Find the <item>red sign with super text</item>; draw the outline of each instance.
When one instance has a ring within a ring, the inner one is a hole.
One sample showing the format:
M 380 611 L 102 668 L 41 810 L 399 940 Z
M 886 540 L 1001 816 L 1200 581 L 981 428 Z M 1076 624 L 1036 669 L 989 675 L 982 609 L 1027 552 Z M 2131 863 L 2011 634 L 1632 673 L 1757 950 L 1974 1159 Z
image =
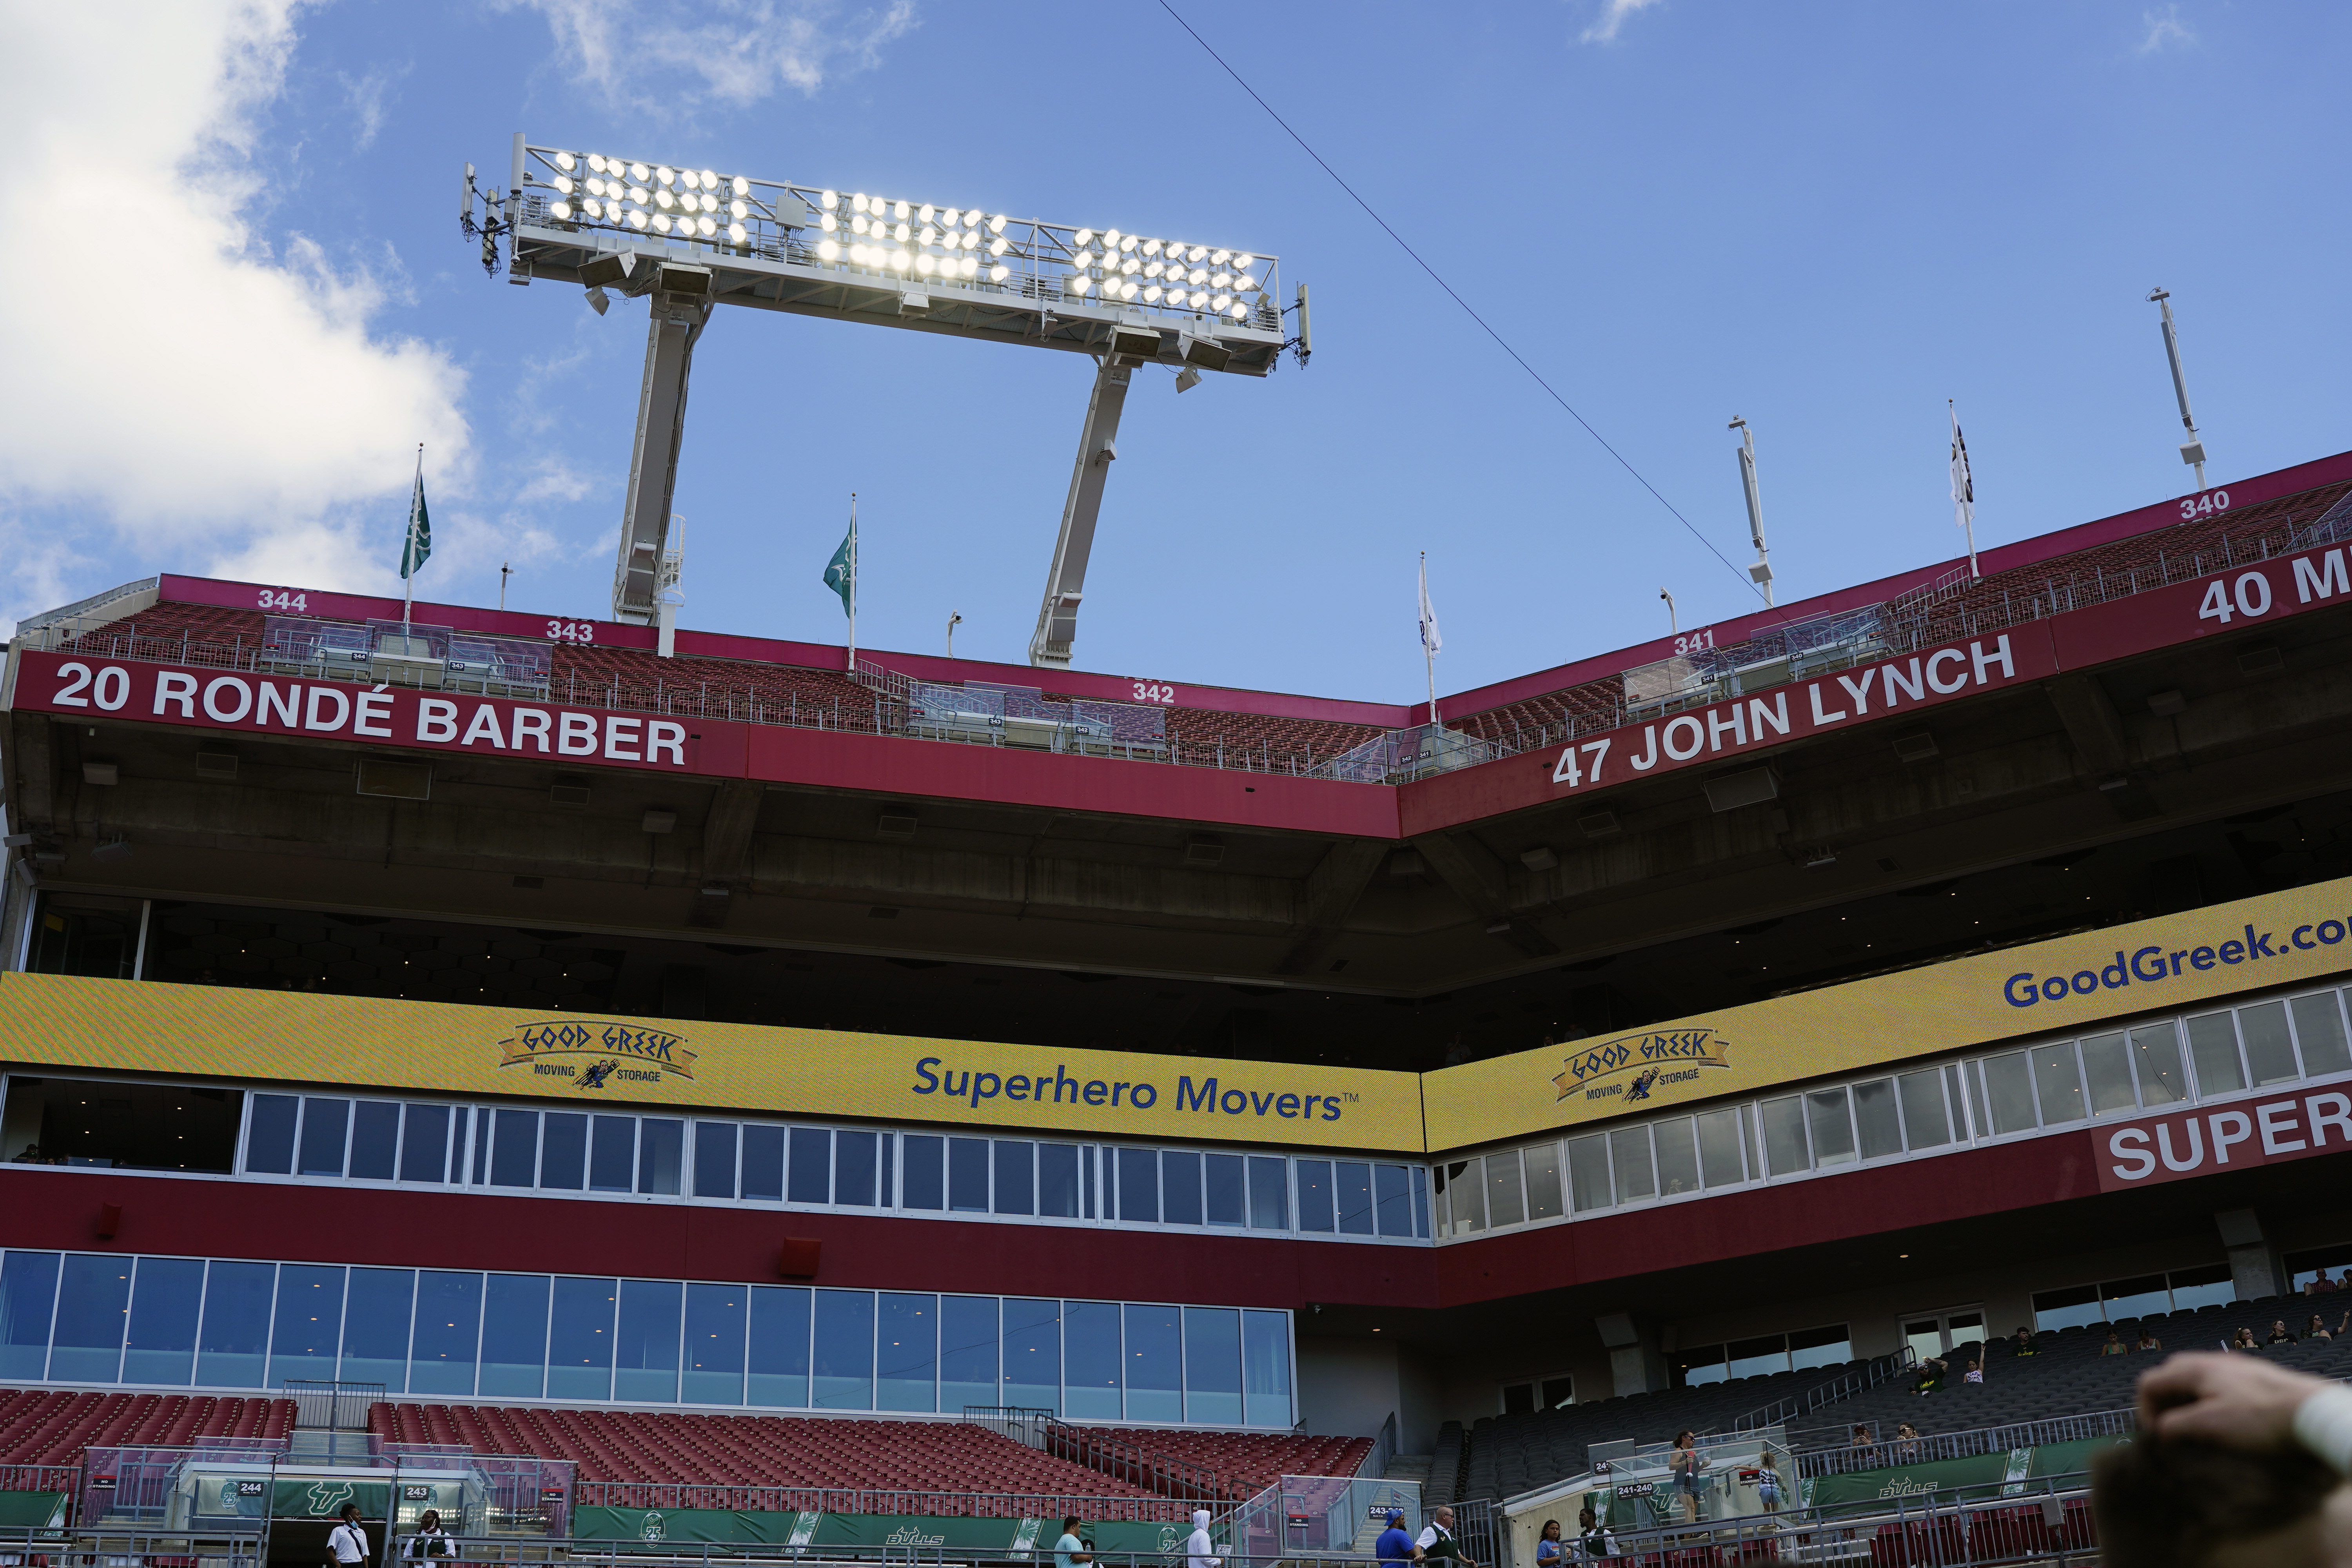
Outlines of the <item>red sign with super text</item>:
M 2111 1192 L 2196 1177 L 2227 1170 L 2261 1166 L 2352 1149 L 2352 1096 L 2342 1089 L 2299 1088 L 2274 1096 L 2179 1110 L 2141 1119 L 2096 1132 L 2098 1178 L 2103 1191 Z

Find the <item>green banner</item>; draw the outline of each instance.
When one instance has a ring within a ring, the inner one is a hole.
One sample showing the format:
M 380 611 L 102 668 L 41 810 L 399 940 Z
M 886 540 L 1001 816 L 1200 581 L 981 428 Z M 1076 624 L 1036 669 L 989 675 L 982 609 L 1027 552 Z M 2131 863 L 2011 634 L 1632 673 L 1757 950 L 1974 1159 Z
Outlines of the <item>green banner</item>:
M 19 1529 L 56 1529 L 63 1526 L 68 1494 L 61 1492 L 36 1492 L 11 1491 L 0 1493 L 0 1528 Z
M 2033 1449 L 2027 1475 L 2035 1478 L 2070 1475 L 2088 1471 L 2096 1453 L 2128 1439 L 2107 1436 L 2045 1446 Z
M 1948 1500 L 1954 1491 L 1979 1487 L 1996 1489 L 2010 1477 L 2011 1456 L 2007 1450 L 1970 1457 L 1819 1477 L 1811 1481 L 1809 1503 L 1817 1506 L 1893 1499 L 1906 1495 L 1934 1496 Z
M 572 1510 L 572 1538 L 586 1541 L 759 1544 L 794 1547 L 906 1547 L 1013 1558 L 1047 1557 L 1061 1531 L 1059 1520 L 888 1515 L 707 1510 L 640 1510 L 584 1506 Z M 1102 1521 L 1082 1524 L 1079 1533 L 1097 1552 L 1118 1555 L 1175 1555 L 1191 1531 L 1189 1522 Z

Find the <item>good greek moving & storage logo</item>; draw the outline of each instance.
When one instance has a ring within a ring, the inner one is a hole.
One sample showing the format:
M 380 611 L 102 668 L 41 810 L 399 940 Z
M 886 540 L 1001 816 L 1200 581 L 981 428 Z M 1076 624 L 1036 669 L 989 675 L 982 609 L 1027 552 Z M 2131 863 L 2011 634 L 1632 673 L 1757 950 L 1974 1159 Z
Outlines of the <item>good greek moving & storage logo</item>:
M 500 1068 L 528 1063 L 535 1075 L 571 1079 L 576 1090 L 601 1090 L 615 1081 L 657 1083 L 667 1074 L 691 1080 L 699 1053 L 690 1048 L 685 1037 L 666 1031 L 610 1021 L 569 1019 L 525 1023 L 498 1042 L 501 1049 Z M 581 1057 L 602 1058 L 584 1062 L 555 1058 Z
M 2042 974 L 2027 969 L 2011 974 L 2001 984 L 2002 996 L 2011 1007 L 2021 1008 L 2138 985 L 2159 985 L 2190 973 L 2257 963 L 2343 946 L 2348 934 L 2347 919 L 2331 918 L 2291 927 L 2283 933 L 2247 923 L 2218 941 L 2184 939 L 2185 945 L 2150 944 L 2129 952 L 2116 950 L 2109 960 L 2091 959 L 2081 968 Z
M 1591 1100 L 1621 1097 L 1627 1104 L 1648 1100 L 1658 1087 L 1696 1080 L 1706 1068 L 1727 1068 L 1729 1042 L 1709 1026 L 1654 1031 L 1585 1047 L 1566 1058 L 1563 1070 L 1552 1079 L 1557 1103 L 1576 1098 Z

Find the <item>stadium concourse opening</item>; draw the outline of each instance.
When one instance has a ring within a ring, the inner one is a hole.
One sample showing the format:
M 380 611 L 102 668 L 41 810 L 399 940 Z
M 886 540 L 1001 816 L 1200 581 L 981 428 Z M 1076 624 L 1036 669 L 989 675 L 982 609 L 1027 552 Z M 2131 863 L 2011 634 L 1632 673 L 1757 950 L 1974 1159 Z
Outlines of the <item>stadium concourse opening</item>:
M 2352 1227 L 2326 1198 L 2352 1164 L 2351 454 L 2247 479 L 1915 571 L 1421 706 L 1231 689 L 698 633 L 432 605 L 160 574 L 22 623 L 3 685 L 8 869 L 0 934 L 0 1484 L 31 1514 L 163 1526 L 332 1494 L 305 1465 L 351 1457 L 372 1520 L 413 1531 L 423 1489 L 471 1535 L 596 1534 L 878 1553 L 897 1531 L 975 1556 L 1036 1552 L 1036 1523 L 1078 1513 L 1108 1552 L 1164 1556 L 1197 1504 L 1244 1557 L 1348 1548 L 1376 1503 L 1452 1504 L 1479 1562 L 1532 1562 L 1534 1526 L 1589 1502 L 1637 1542 L 1755 1514 L 1777 1468 L 1783 1517 L 1901 1534 L 1931 1490 L 1955 1530 L 2070 1531 L 2087 1453 L 2130 1430 L 2124 1390 L 2150 1351 L 2251 1335 L 2268 1355 L 2340 1373 Z M 1678 1489 L 1660 1444 L 1697 1430 L 1704 1485 Z
M 1384 996 L 1361 991 L 985 963 L 899 954 L 802 949 L 335 910 L 58 892 L 45 895 L 25 967 L 34 972 L 130 978 L 146 911 L 145 980 L 380 997 L 411 997 L 925 1037 L 1417 1070 L 1643 1027 L 1674 1017 L 2352 874 L 2352 792 L 2337 790 L 2198 823 L 2158 826 L 2127 836 L 1425 995 Z

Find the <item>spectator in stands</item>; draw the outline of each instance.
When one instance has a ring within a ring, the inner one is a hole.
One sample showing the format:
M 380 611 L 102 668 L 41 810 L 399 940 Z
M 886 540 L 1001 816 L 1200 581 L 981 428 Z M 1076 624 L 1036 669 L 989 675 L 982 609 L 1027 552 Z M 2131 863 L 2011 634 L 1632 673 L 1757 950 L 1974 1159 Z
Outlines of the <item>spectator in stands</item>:
M 2159 1352 L 2162 1348 L 2159 1341 L 2156 1338 L 2147 1325 L 2144 1322 L 2140 1329 L 2139 1334 L 2132 1348 L 2135 1352 Z
M 1093 1559 L 1078 1534 L 1083 1521 L 1074 1515 L 1062 1521 L 1062 1532 L 1054 1548 L 1055 1568 L 1075 1568 L 1092 1563 Z
M 2017 1356 L 2031 1356 L 2038 1353 L 2032 1331 L 2024 1326 L 2021 1326 L 2015 1331 L 2013 1354 Z
M 339 1521 L 330 1532 L 327 1543 L 328 1559 L 333 1568 L 348 1568 L 353 1564 L 365 1564 L 369 1559 L 369 1542 L 360 1521 L 360 1510 L 356 1503 L 345 1503 L 340 1511 Z
M 1757 1481 L 1759 1501 L 1767 1513 L 1779 1512 L 1783 1492 L 1782 1481 L 1772 1449 L 1765 1448 L 1759 1453 Z
M 1536 1549 L 1536 1560 L 1538 1564 L 1559 1564 L 1564 1561 L 1560 1522 L 1556 1520 L 1548 1520 L 1544 1522 Z
M 1964 1384 L 1982 1384 L 1985 1380 L 1981 1361 L 1975 1359 L 1970 1359 L 1964 1375 Z
M 2226 1348 L 2232 1351 L 2244 1352 L 2257 1352 L 2262 1348 L 2254 1339 L 2251 1327 L 2241 1327 L 2235 1331 L 2233 1337 Z
M 2305 1338 L 2314 1340 L 2332 1340 L 2342 1335 L 2347 1327 L 2352 1325 L 2352 1311 L 2347 1311 L 2334 1331 L 2330 1331 L 2326 1325 L 2323 1317 L 2316 1312 L 2310 1315 Z
M 1417 1560 L 1420 1554 L 1413 1543 L 1412 1535 L 1402 1528 L 1403 1513 L 1402 1510 L 1391 1509 L 1387 1512 L 1385 1527 L 1376 1541 L 1375 1558 L 1384 1562 L 1409 1562 Z
M 1905 1461 L 1916 1459 L 1918 1450 L 1919 1435 L 1911 1423 L 1904 1421 L 1898 1427 L 1896 1447 L 1898 1457 Z
M 1580 1535 L 1577 1546 L 1577 1560 L 1581 1563 L 1600 1563 L 1618 1557 L 1620 1550 L 1612 1533 L 1599 1523 L 1594 1509 L 1588 1505 L 1580 1510 Z
M 2121 1341 L 2118 1331 L 2109 1328 L 2098 1353 L 2102 1356 L 2129 1354 L 2131 1350 Z
M 2138 1439 L 2106 1449 L 2094 1464 L 2093 1506 L 2099 1541 L 2110 1568 L 2314 1568 L 2352 1561 L 2352 1491 L 2339 1483 L 2352 1465 L 2352 1390 L 2243 1357 L 2197 1353 L 2176 1355 L 2139 1379 Z
M 1446 1560 L 1454 1563 L 1458 1568 L 1477 1568 L 1477 1564 L 1461 1552 L 1460 1545 L 1453 1531 L 1454 1513 L 1450 1507 L 1441 1505 L 1430 1515 L 1430 1521 L 1416 1541 L 1418 1558 L 1423 1561 Z
M 1192 1516 L 1193 1529 L 1185 1544 L 1186 1568 L 1220 1568 L 1221 1559 L 1213 1554 L 1213 1544 L 1209 1534 L 1210 1510 L 1194 1510 Z
M 1669 1466 L 1679 1507 L 1686 1521 L 1696 1522 L 1699 1516 L 1699 1489 L 1705 1475 L 1705 1460 L 1696 1453 L 1694 1432 L 1685 1428 L 1675 1436 L 1669 1454 Z
M 2343 1288 L 2337 1281 L 2331 1279 L 2326 1270 L 2323 1268 L 2317 1270 L 2312 1279 L 2306 1282 L 2303 1292 L 2307 1295 L 2332 1293 Z M 2347 1268 L 2347 1276 L 2352 1276 L 2352 1268 Z
M 1928 1357 L 1920 1363 L 1912 1391 L 1923 1396 L 1939 1391 L 1948 1372 L 1948 1363 L 1941 1357 Z
M 1851 1447 L 1858 1448 L 1871 1446 L 1874 1441 L 1871 1428 L 1865 1424 L 1856 1424 L 1853 1426 Z
M 2273 1327 L 2263 1342 L 2265 1345 L 2291 1345 L 2298 1342 L 2297 1336 L 2287 1330 L 2283 1319 L 2274 1320 Z
M 413 1563 L 453 1558 L 456 1553 L 442 1527 L 441 1517 L 436 1510 L 427 1509 L 420 1518 L 417 1530 L 403 1544 L 402 1557 Z

